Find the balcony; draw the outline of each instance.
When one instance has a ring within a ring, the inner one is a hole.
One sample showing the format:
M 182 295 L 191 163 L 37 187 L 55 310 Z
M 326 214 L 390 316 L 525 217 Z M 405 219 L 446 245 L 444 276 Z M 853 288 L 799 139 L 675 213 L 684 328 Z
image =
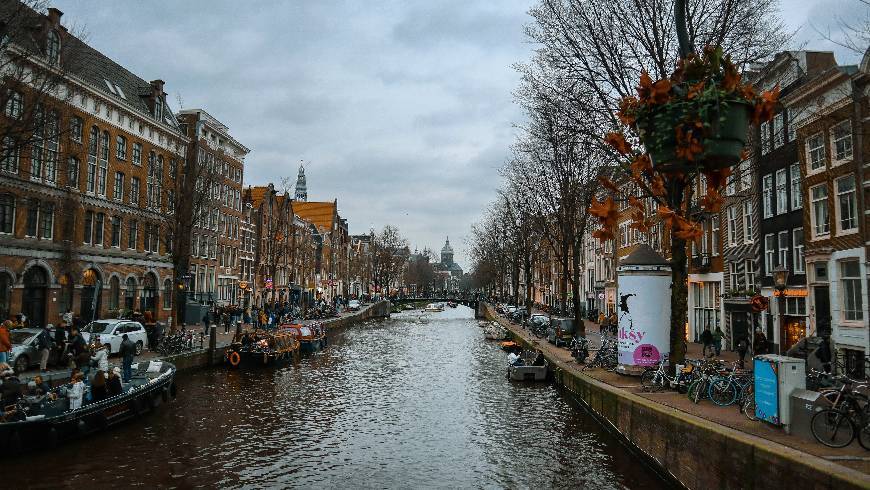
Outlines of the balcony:
M 711 266 L 710 256 L 707 254 L 701 254 L 691 258 L 691 267 L 698 272 L 707 272 L 710 270 Z

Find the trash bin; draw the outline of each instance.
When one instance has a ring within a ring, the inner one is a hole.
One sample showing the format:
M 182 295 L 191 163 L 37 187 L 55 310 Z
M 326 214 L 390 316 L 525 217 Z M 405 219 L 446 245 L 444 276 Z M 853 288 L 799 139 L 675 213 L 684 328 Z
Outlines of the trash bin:
M 756 405 L 756 415 L 759 419 L 775 425 L 786 426 L 786 432 L 790 423 L 790 394 L 797 389 L 805 390 L 806 386 L 805 365 L 803 359 L 799 359 L 776 355 L 759 355 L 754 358 L 754 393 Z
M 814 413 L 829 405 L 819 392 L 801 389 L 795 389 L 790 396 L 790 413 L 791 423 L 787 428 L 788 433 L 813 441 L 810 424 Z

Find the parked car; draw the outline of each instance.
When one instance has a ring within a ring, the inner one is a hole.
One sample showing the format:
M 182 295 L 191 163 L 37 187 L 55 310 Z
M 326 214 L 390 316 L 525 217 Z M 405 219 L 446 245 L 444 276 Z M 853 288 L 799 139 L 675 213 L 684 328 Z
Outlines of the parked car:
M 97 342 L 108 347 L 108 354 L 118 353 L 123 335 L 127 334 L 129 339 L 136 345 L 136 355 L 140 355 L 144 348 L 148 346 L 147 334 L 145 328 L 138 322 L 122 319 L 107 319 L 103 320 L 97 320 L 90 323 L 82 329 L 82 336 L 87 343 Z
M 359 310 L 360 306 L 360 302 L 357 300 L 350 300 L 347 305 L 347 309 L 350 311 L 355 311 Z
M 12 350 L 8 362 L 13 368 L 16 373 L 20 373 L 32 367 L 39 365 L 39 354 L 36 339 L 42 329 L 38 328 L 23 328 L 10 331 L 10 338 L 12 345 Z M 55 349 L 50 349 L 49 363 L 54 365 L 57 355 Z

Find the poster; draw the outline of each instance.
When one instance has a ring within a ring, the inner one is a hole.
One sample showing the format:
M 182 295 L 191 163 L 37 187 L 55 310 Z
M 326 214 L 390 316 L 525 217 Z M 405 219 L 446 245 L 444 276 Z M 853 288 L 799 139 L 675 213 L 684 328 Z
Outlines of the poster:
M 761 358 L 754 358 L 754 363 L 756 416 L 760 419 L 777 425 L 781 422 L 779 418 L 778 379 L 775 363 Z
M 618 360 L 620 365 L 648 367 L 657 365 L 669 352 L 670 300 L 670 275 L 627 275 L 619 275 L 619 287 L 617 295 L 618 327 Z

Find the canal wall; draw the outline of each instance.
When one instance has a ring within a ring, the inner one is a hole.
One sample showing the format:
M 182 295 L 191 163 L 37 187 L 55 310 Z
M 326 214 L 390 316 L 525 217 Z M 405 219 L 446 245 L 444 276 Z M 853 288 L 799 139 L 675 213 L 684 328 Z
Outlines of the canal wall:
M 813 455 L 752 435 L 741 432 L 649 400 L 592 378 L 567 367 L 564 362 L 549 354 L 545 348 L 542 353 L 547 357 L 555 382 L 569 391 L 604 425 L 685 487 L 692 489 L 726 489 L 805 488 L 845 490 L 849 489 L 870 488 L 870 480 L 865 474 Z M 497 316 L 490 307 L 486 306 L 487 318 L 500 322 L 508 328 L 516 342 L 527 348 L 536 348 L 514 332 L 510 323 Z

